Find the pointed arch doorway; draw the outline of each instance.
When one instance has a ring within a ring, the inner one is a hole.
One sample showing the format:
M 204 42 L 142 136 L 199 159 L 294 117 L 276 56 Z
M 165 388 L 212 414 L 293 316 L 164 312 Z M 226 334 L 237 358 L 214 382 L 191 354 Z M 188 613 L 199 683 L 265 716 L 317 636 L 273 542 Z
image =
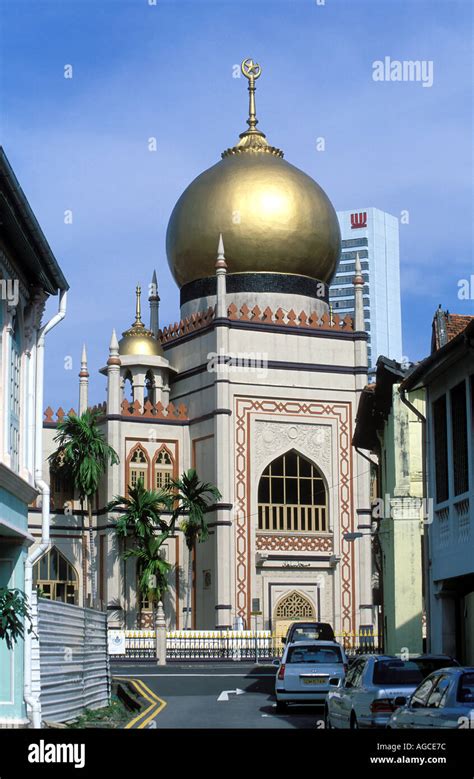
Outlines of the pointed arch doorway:
M 316 610 L 315 606 L 309 597 L 296 590 L 292 590 L 281 597 L 276 604 L 273 614 L 272 624 L 277 640 L 285 636 L 289 626 L 292 622 L 312 621 L 316 621 Z

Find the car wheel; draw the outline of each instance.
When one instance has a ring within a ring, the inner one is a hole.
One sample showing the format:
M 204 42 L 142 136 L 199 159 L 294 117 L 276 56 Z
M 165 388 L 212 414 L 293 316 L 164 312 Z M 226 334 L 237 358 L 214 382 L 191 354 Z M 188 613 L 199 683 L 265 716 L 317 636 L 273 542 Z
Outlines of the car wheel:
M 287 702 L 277 701 L 276 705 L 276 709 L 277 713 L 285 713 L 287 710 Z
M 324 725 L 326 730 L 332 729 L 332 726 L 330 721 L 329 712 L 326 706 L 324 713 Z
M 352 712 L 350 723 L 350 729 L 359 729 L 359 725 L 355 714 L 353 713 Z

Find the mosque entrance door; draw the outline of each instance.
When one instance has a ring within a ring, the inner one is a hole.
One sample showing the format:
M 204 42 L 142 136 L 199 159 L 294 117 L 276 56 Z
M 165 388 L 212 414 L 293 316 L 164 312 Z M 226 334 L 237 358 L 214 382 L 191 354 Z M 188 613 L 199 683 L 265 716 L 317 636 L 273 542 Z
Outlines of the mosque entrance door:
M 311 600 L 296 590 L 293 590 L 282 597 L 277 603 L 274 612 L 272 623 L 274 632 L 278 641 L 285 636 L 289 626 L 294 622 L 312 621 L 316 621 L 316 610 Z

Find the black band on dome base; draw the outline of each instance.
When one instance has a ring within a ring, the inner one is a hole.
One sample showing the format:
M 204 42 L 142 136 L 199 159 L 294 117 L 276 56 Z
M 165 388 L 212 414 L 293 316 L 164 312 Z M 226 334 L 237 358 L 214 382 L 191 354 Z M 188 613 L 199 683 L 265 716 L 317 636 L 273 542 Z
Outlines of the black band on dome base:
M 236 274 L 226 273 L 226 289 L 228 295 L 245 292 L 272 293 L 280 293 L 310 297 L 328 304 L 329 300 L 329 288 L 326 283 L 309 277 L 292 274 L 284 274 L 260 272 L 262 273 L 240 273 Z M 180 290 L 180 305 L 182 306 L 191 301 L 216 295 L 217 277 L 213 276 L 186 283 Z

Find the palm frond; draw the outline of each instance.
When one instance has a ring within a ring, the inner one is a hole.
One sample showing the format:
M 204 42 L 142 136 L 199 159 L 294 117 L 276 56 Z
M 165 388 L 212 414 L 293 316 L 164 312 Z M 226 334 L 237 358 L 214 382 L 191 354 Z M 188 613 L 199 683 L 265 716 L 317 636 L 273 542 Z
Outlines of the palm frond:
M 67 416 L 58 423 L 57 430 L 54 440 L 57 444 L 57 449 L 48 458 L 53 470 L 65 469 L 64 473 L 69 476 L 81 500 L 91 497 L 97 493 L 100 480 L 109 465 L 119 464 L 119 457 L 113 448 L 109 446 L 97 425 L 98 413 L 88 410 L 79 416 L 72 414 Z

